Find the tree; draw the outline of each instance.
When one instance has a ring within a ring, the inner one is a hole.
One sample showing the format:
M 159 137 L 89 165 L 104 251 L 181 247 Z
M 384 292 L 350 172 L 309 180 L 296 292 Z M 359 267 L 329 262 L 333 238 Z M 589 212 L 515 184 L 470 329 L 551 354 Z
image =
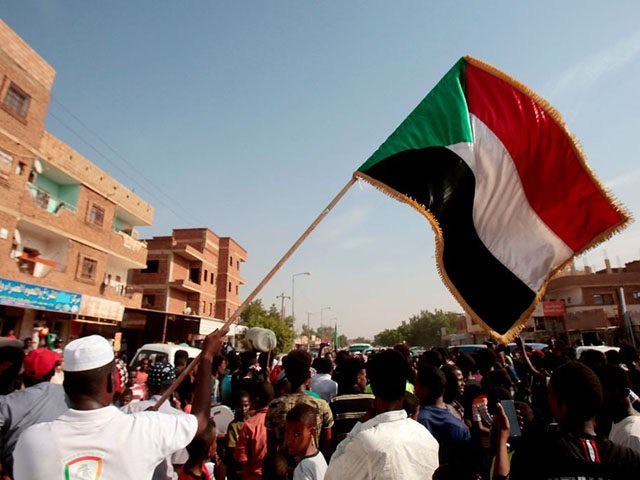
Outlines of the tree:
M 381 346 L 392 346 L 398 343 L 401 343 L 404 339 L 399 329 L 387 329 L 379 333 L 374 336 L 374 344 Z
M 251 302 L 241 315 L 241 323 L 248 328 L 255 327 L 265 328 L 273 331 L 277 340 L 277 345 L 276 350 L 280 352 L 288 352 L 293 347 L 293 343 L 295 336 L 293 325 L 293 318 L 289 316 L 282 321 L 280 312 L 274 303 L 267 311 L 263 306 L 262 300 L 258 299 Z
M 385 346 L 391 346 L 397 343 L 405 342 L 412 346 L 420 346 L 425 347 L 442 346 L 442 332 L 450 333 L 454 331 L 455 320 L 458 318 L 459 314 L 452 312 L 445 312 L 441 310 L 436 310 L 432 312 L 423 309 L 419 314 L 411 316 L 408 321 L 403 321 L 400 326 L 395 329 L 386 329 L 375 336 L 375 343 Z

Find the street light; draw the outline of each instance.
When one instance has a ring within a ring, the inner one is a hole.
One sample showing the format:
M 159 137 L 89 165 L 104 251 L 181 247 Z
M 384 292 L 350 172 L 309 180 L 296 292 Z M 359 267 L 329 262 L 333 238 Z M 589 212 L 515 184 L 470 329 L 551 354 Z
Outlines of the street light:
M 324 326 L 323 325 L 323 311 L 332 308 L 329 306 L 325 306 L 327 307 L 322 307 L 320 310 L 320 327 Z
M 291 310 L 294 329 L 295 331 L 295 321 L 294 300 L 294 295 L 295 277 L 297 276 L 304 275 L 309 276 L 311 272 L 300 272 L 302 273 L 297 273 L 293 275 L 292 276 L 292 292 L 291 296 L 292 304 L 292 312 Z

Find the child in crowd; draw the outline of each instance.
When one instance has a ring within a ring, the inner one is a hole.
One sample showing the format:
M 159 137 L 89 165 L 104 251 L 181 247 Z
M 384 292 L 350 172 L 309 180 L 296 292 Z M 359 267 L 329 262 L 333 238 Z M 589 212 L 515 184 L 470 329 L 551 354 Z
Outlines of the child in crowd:
M 146 385 L 141 382 L 139 375 L 139 371 L 133 368 L 128 371 L 128 378 L 127 387 L 131 390 L 132 396 L 132 401 L 141 401 L 147 399 L 147 389 Z
M 405 392 L 403 403 L 403 408 L 406 412 L 408 417 L 418 422 L 418 420 L 420 405 L 419 399 L 413 393 L 409 392 Z
M 315 408 L 310 405 L 301 403 L 292 408 L 287 414 L 286 419 L 285 444 L 287 452 L 295 458 L 297 465 L 293 473 L 293 480 L 323 480 L 327 467 L 327 463 L 315 444 L 317 420 L 317 412 Z
M 226 446 L 224 456 L 224 462 L 227 468 L 227 476 L 228 480 L 235 480 L 239 479 L 239 468 L 237 464 L 234 460 L 234 452 L 240 431 L 245 421 L 248 417 L 251 403 L 250 396 L 246 391 L 239 391 L 234 398 L 233 406 L 235 415 L 234 419 L 229 425 L 227 429 Z
M 210 450 L 216 438 L 216 431 L 213 421 L 210 421 L 204 432 L 200 435 L 196 436 L 186 448 L 189 454 L 189 458 L 180 470 L 178 476 L 178 480 L 213 480 L 213 478 L 204 464 L 210 459 Z
M 120 396 L 120 399 L 117 405 L 117 406 L 122 407 L 127 405 L 131 403 L 133 399 L 133 395 L 131 389 L 127 387 Z

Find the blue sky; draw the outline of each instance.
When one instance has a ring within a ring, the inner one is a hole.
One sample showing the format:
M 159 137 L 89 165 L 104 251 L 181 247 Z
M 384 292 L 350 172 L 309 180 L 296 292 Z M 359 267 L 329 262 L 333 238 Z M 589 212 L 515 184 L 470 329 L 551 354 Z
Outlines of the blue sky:
M 558 109 L 581 144 L 594 171 L 635 216 L 640 208 L 640 164 L 630 142 L 640 133 L 640 99 L 636 87 L 640 72 L 640 7 L 636 1 L 602 2 L 591 1 L 485 2 L 378 1 L 182 2 L 157 1 L 67 2 L 52 0 L 1 1 L 1 17 L 57 70 L 46 128 L 155 206 L 154 226 L 141 230 L 142 237 L 168 234 L 172 228 L 205 226 L 222 236 L 232 236 L 249 251 L 243 273 L 247 282 L 241 291 L 246 296 L 364 162 L 460 56 L 468 53 L 506 71 L 549 100 Z M 291 296 L 292 274 L 309 271 L 295 280 L 295 311 L 297 319 L 319 326 L 321 308 L 324 323 L 336 323 L 347 336 L 369 335 L 394 326 L 423 309 L 462 310 L 440 281 L 435 267 L 433 231 L 419 214 L 365 185 L 355 186 L 259 296 L 269 305 L 282 292 Z M 601 268 L 605 251 L 614 264 L 640 258 L 639 227 L 635 224 L 576 262 Z

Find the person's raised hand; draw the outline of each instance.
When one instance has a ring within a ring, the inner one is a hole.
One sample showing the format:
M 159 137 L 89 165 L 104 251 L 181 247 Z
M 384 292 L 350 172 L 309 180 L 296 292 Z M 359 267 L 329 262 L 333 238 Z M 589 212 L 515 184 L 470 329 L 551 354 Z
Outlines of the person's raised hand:
M 493 418 L 493 424 L 500 438 L 506 441 L 509 437 L 510 431 L 510 425 L 509 420 L 501 404 L 498 402 L 497 404 L 496 413 Z

